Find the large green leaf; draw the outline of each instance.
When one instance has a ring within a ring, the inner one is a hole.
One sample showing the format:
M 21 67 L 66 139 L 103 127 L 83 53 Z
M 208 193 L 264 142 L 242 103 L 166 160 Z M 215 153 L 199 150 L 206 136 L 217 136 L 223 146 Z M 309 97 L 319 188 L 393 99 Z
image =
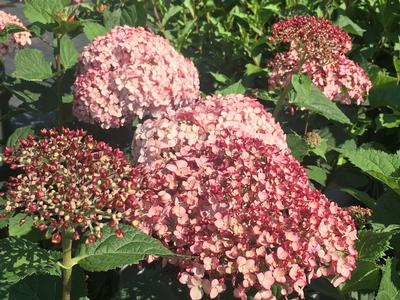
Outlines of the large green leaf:
M 293 99 L 293 104 L 300 108 L 305 108 L 311 111 L 321 115 L 328 119 L 336 121 L 345 124 L 351 124 L 349 118 L 339 109 L 335 103 L 327 98 L 316 86 L 312 84 L 311 79 L 306 75 L 292 75 L 292 84 L 296 92 L 296 96 L 294 100 Z
M 379 285 L 381 277 L 381 270 L 377 263 L 367 260 L 361 260 L 357 260 L 356 269 L 353 271 L 351 279 L 345 282 L 341 287 L 341 291 L 345 293 L 353 291 L 362 290 L 375 290 Z
M 109 30 L 113 29 L 115 27 L 120 25 L 121 14 L 121 10 L 119 9 L 117 9 L 113 11 L 107 10 L 103 13 L 103 19 L 105 27 Z
M 239 94 L 244 94 L 246 90 L 246 89 L 243 85 L 241 80 L 240 80 L 235 83 L 231 85 L 220 90 L 216 91 L 216 94 L 222 95 Z
M 30 217 L 24 216 L 26 215 L 19 213 L 21 214 L 17 214 L 9 219 L 9 235 L 11 236 L 20 237 L 26 235 L 32 231 L 33 227 L 32 228 L 33 223 L 33 219 Z M 21 219 L 24 219 L 24 223 L 20 223 Z
M 390 154 L 380 150 L 370 149 L 358 149 L 356 150 L 344 151 L 344 155 L 349 158 L 350 162 L 371 176 L 379 180 L 387 185 L 395 191 L 400 193 L 400 151 L 395 154 Z
M 83 30 L 85 34 L 89 41 L 91 41 L 96 37 L 105 35 L 107 33 L 107 29 L 103 26 L 97 23 L 93 22 L 86 22 L 85 21 Z
M 360 36 L 362 36 L 365 31 L 365 30 L 355 23 L 348 17 L 340 14 L 335 23 L 335 25 L 337 25 L 347 32 L 353 34 Z
M 390 85 L 385 85 L 372 88 L 370 91 L 369 96 L 368 98 L 371 106 L 376 107 L 389 106 L 398 109 L 400 109 L 400 86 L 398 85 L 392 84 L 388 84 Z
M 159 241 L 144 233 L 130 226 L 123 225 L 124 234 L 124 238 L 118 238 L 115 233 L 114 229 L 107 227 L 104 228 L 103 237 L 94 243 L 82 245 L 79 256 L 76 259 L 81 267 L 88 271 L 105 271 L 126 265 L 137 264 L 147 256 L 149 255 L 160 256 L 175 256 L 175 254 L 163 246 Z
M 397 270 L 398 258 L 391 258 L 386 260 L 386 264 L 383 268 L 383 274 L 382 278 L 376 298 L 376 300 L 396 300 L 400 299 L 400 278 Z
M 344 188 L 340 190 L 350 195 L 358 200 L 368 207 L 371 208 L 375 208 L 376 204 L 376 201 L 366 193 L 352 188 Z
M 392 191 L 390 190 L 385 193 L 378 199 L 376 207 L 373 209 L 373 213 L 371 219 L 375 222 L 380 223 L 385 225 L 396 224 L 400 224 L 400 214 L 398 213 L 400 210 L 400 196 Z
M 50 253 L 45 250 L 40 248 L 35 244 L 26 240 L 13 237 L 2 239 L 0 239 L 0 288 L 0 292 L 4 293 L 11 286 L 24 278 L 33 274 L 48 274 L 56 276 L 61 276 L 61 271 L 57 263 L 57 259 Z
M 55 22 L 53 16 L 55 12 L 61 11 L 68 2 L 67 0 L 24 0 L 24 14 L 32 23 L 37 22 L 45 24 L 51 23 Z
M 79 53 L 76 49 L 75 45 L 71 39 L 68 35 L 64 35 L 61 39 L 60 44 L 60 56 L 61 62 L 65 69 L 68 69 L 74 66 L 77 62 L 79 57 Z
M 43 53 L 39 50 L 35 49 L 26 48 L 24 49 L 18 50 L 15 59 L 15 70 L 13 74 L 14 77 L 30 81 L 39 81 L 47 79 L 52 77 L 52 72 L 50 63 L 46 60 Z
M 120 21 L 121 25 L 136 26 L 146 26 L 147 20 L 147 12 L 145 7 L 145 3 L 136 3 L 123 7 Z
M 400 232 L 400 226 L 390 226 L 385 229 L 381 231 L 376 231 L 364 230 L 358 232 L 358 239 L 355 244 L 358 252 L 358 259 L 367 260 L 374 262 L 383 257 L 384 257 L 385 253 L 390 247 L 390 241 L 392 236 Z

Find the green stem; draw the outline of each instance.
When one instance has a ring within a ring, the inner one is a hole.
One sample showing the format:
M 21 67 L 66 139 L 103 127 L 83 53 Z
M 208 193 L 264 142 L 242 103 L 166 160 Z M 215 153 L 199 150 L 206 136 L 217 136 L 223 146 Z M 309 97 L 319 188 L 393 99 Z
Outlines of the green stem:
M 56 72 L 56 95 L 58 103 L 57 108 L 57 123 L 59 128 L 63 127 L 64 119 L 63 111 L 62 94 L 62 90 L 63 72 L 61 64 L 61 59 L 60 55 L 61 47 L 61 42 L 62 34 L 56 34 L 55 38 L 56 38 L 55 64 Z
M 67 235 L 63 235 L 62 240 L 63 265 L 66 267 L 62 270 L 63 276 L 63 287 L 62 300 L 70 300 L 71 298 L 71 290 L 72 268 L 72 238 Z
M 276 120 L 278 116 L 278 115 L 284 106 L 288 92 L 289 92 L 292 86 L 292 82 L 291 81 L 292 77 L 294 74 L 298 74 L 300 72 L 301 68 L 304 63 L 306 59 L 306 55 L 305 52 L 299 62 L 299 64 L 296 69 L 291 72 L 288 76 L 287 81 L 281 94 L 277 102 L 277 103 L 273 112 L 273 116 Z

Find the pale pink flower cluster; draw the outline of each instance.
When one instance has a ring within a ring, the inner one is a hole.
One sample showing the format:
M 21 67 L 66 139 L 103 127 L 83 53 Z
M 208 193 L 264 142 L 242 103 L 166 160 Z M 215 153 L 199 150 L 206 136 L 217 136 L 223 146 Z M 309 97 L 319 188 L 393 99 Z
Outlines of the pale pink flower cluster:
M 158 161 L 173 158 L 177 152 L 183 154 L 193 147 L 199 148 L 203 142 L 213 142 L 223 130 L 227 129 L 233 134 L 240 136 L 247 136 L 259 138 L 266 144 L 277 145 L 280 149 L 288 151 L 284 133 L 279 125 L 257 100 L 246 97 L 242 95 L 234 95 L 222 96 L 216 95 L 203 98 L 194 104 L 180 109 L 176 113 L 157 119 L 149 119 L 137 127 L 134 139 L 132 145 L 132 151 L 134 159 L 141 163 L 145 163 L 150 165 Z
M 20 32 L 16 32 L 10 35 L 8 43 L 0 43 L 0 58 L 8 54 L 13 48 L 18 47 L 23 47 L 31 44 L 31 33 L 28 31 L 22 31 Z M 8 24 L 16 25 L 17 26 L 26 29 L 26 28 L 21 22 L 18 17 L 12 15 L 0 10 L 0 31 L 4 30 Z
M 141 27 L 135 28 L 124 26 L 115 28 L 105 36 L 96 38 L 93 42 L 84 48 L 78 64 L 76 78 L 73 88 L 74 99 L 73 106 L 74 115 L 81 121 L 100 124 L 104 129 L 123 126 L 127 124 L 137 117 L 141 119 L 146 116 L 157 117 L 193 102 L 199 95 L 199 84 L 198 71 L 191 61 L 176 52 L 167 40 Z
M 355 225 L 349 214 L 327 199 L 324 195 L 309 186 L 305 170 L 292 156 L 275 145 L 270 145 L 259 139 L 236 135 L 224 129 L 213 141 L 199 143 L 182 151 L 175 152 L 175 157 L 162 163 L 146 176 L 147 168 L 141 167 L 144 172 L 133 208 L 132 223 L 147 233 L 156 236 L 167 246 L 177 253 L 193 256 L 193 259 L 170 261 L 180 266 L 179 280 L 190 288 L 190 299 L 197 300 L 206 295 L 213 299 L 226 290 L 228 285 L 234 287 L 234 296 L 243 300 L 250 295 L 255 299 L 275 299 L 272 293 L 273 284 L 279 285 L 283 296 L 297 293 L 303 299 L 303 289 L 314 277 L 329 276 L 335 286 L 349 278 L 355 267 L 356 251 L 354 247 L 356 236 Z
M 307 17 L 302 16 L 281 21 L 274 25 L 272 40 L 281 41 L 290 43 L 291 47 L 287 52 L 279 53 L 270 61 L 269 66 L 272 69 L 268 83 L 271 88 L 278 86 L 284 86 L 291 77 L 292 74 L 297 71 L 308 74 L 311 78 L 313 83 L 331 100 L 339 101 L 344 104 L 351 104 L 353 98 L 359 106 L 364 102 L 364 95 L 368 94 L 372 84 L 362 68 L 356 63 L 345 56 L 345 53 L 351 49 L 351 41 L 349 35 L 339 28 L 332 25 L 331 22 L 323 18 Z M 298 71 L 300 62 L 302 65 Z

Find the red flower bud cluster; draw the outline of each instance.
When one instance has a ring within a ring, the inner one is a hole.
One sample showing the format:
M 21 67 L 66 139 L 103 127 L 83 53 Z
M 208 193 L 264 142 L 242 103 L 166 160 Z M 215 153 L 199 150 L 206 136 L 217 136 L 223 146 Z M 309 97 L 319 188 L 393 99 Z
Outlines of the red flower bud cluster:
M 45 129 L 41 131 L 41 138 L 32 135 L 20 140 L 16 148 L 6 148 L 4 152 L 4 161 L 11 165 L 11 169 L 18 169 L 23 172 L 15 177 L 11 177 L 5 185 L 7 189 L 5 195 L 6 199 L 5 210 L 22 213 L 33 218 L 35 226 L 40 230 L 47 230 L 52 236 L 52 241 L 57 243 L 61 241 L 61 236 L 64 231 L 68 231 L 72 234 L 74 239 L 79 239 L 83 233 L 90 232 L 86 242 L 92 242 L 101 236 L 101 228 L 105 225 L 115 228 L 119 236 L 123 234 L 118 228 L 119 221 L 128 213 L 126 204 L 132 205 L 132 176 L 133 172 L 123 153 L 117 149 L 113 149 L 104 142 L 98 142 L 81 130 L 62 129 L 61 131 Z
M 178 279 L 190 288 L 191 299 L 200 299 L 206 294 L 214 299 L 226 289 L 226 284 L 232 284 L 235 297 L 247 299 L 246 293 L 252 293 L 255 299 L 276 299 L 272 294 L 272 285 L 279 284 L 283 296 L 293 293 L 303 296 L 303 288 L 314 278 L 328 275 L 336 286 L 349 278 L 355 267 L 356 251 L 354 247 L 356 236 L 355 225 L 349 214 L 330 201 L 322 194 L 309 186 L 305 170 L 291 155 L 274 145 L 268 145 L 259 139 L 239 136 L 223 130 L 215 140 L 199 143 L 175 154 L 174 158 L 166 161 L 153 169 L 151 176 L 143 176 L 137 206 L 132 208 L 131 222 L 147 233 L 156 236 L 167 246 L 177 253 L 194 256 L 194 260 L 173 261 L 182 268 Z

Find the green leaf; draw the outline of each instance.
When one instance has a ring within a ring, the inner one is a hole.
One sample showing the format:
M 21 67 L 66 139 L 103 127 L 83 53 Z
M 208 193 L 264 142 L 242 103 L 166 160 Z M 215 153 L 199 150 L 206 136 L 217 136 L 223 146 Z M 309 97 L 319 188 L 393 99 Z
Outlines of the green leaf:
M 229 77 L 228 77 L 225 75 L 221 73 L 210 72 L 210 73 L 214 78 L 217 82 L 225 84 L 229 82 L 230 81 Z
M 315 86 L 311 83 L 311 79 L 305 75 L 292 75 L 292 83 L 295 90 L 297 94 L 293 102 L 297 107 L 309 109 L 311 111 L 321 115 L 328 119 L 332 120 L 337 121 L 344 124 L 352 124 L 348 118 L 337 106 L 334 102 L 330 100 Z
M 62 10 L 69 2 L 65 0 L 24 0 L 24 14 L 32 23 L 37 22 L 45 24 L 54 23 L 53 15 L 57 12 Z
M 18 50 L 15 59 L 15 64 L 16 68 L 13 74 L 14 77 L 30 81 L 39 81 L 47 79 L 52 77 L 52 72 L 50 63 L 46 60 L 42 51 L 35 49 L 26 48 L 24 49 Z
M 70 37 L 68 35 L 64 35 L 61 39 L 60 44 L 60 56 L 61 62 L 65 69 L 68 69 L 74 66 L 77 62 L 79 58 L 79 53 L 76 49 L 74 44 Z
M 23 126 L 25 127 L 20 127 L 15 130 L 9 137 L 5 146 L 12 147 L 16 146 L 19 139 L 26 138 L 29 134 L 33 134 L 34 132 L 31 126 Z
M 307 166 L 307 172 L 309 179 L 310 179 L 322 185 L 323 186 L 325 186 L 325 184 L 327 177 L 326 170 L 323 169 L 323 168 L 313 165 L 309 165 L 311 166 Z
M 366 193 L 352 188 L 344 188 L 340 190 L 350 195 L 358 200 L 368 207 L 373 209 L 376 205 L 376 201 Z
M 110 30 L 115 27 L 120 25 L 121 15 L 121 10 L 119 9 L 117 9 L 113 11 L 108 10 L 104 11 L 103 16 L 104 24 L 107 30 Z
M 73 101 L 73 96 L 70 94 L 66 95 L 63 95 L 62 98 L 62 102 L 66 104 L 74 102 Z
M 400 86 L 392 84 L 393 85 L 388 85 L 376 87 L 372 88 L 369 93 L 369 97 L 368 98 L 371 106 L 374 107 L 381 107 L 388 106 L 393 108 L 400 109 Z
M 162 25 L 165 26 L 171 18 L 182 11 L 183 7 L 181 6 L 175 5 L 171 5 L 167 12 L 164 15 L 162 19 Z
M 86 22 L 85 21 L 83 30 L 85 34 L 89 41 L 91 41 L 96 37 L 105 35 L 107 33 L 107 29 L 103 26 L 97 23 L 93 22 Z
M 397 258 L 391 258 L 386 260 L 386 265 L 382 268 L 383 274 L 382 279 L 379 288 L 378 293 L 375 300 L 396 300 L 400 299 L 400 278 L 397 272 L 397 268 L 398 260 Z
M 380 267 L 374 262 L 367 260 L 362 260 L 358 259 L 356 264 L 356 268 L 353 272 L 350 280 L 346 281 L 341 287 L 341 290 L 344 294 L 352 291 L 363 290 L 376 290 L 379 284 L 381 277 L 381 271 Z
M 397 226 L 388 227 L 382 231 L 377 231 L 363 230 L 358 232 L 358 239 L 355 244 L 358 252 L 358 259 L 363 260 L 367 260 L 373 262 L 384 257 L 385 253 L 390 247 L 390 241 L 392 236 L 400 232 L 400 228 Z
M 130 226 L 122 225 L 121 227 L 124 231 L 124 238 L 118 238 L 115 233 L 114 229 L 107 227 L 104 228 L 103 237 L 94 243 L 82 245 L 78 258 L 76 259 L 81 267 L 86 270 L 91 272 L 100 271 L 105 271 L 126 265 L 137 264 L 147 256 L 149 255 L 160 256 L 176 256 L 174 253 L 167 249 L 157 240 Z
M 137 4 L 132 4 L 128 6 L 126 6 L 122 9 L 121 18 L 121 27 L 122 25 L 135 26 L 145 26 L 147 22 L 147 12 L 144 6 L 144 4 L 140 3 L 135 3 Z
M 11 286 L 24 278 L 33 274 L 48 274 L 56 276 L 61 276 L 61 271 L 57 264 L 57 259 L 51 254 L 45 250 L 38 247 L 37 245 L 26 240 L 13 237 L 9 237 L 4 239 L 0 239 L 0 257 L 2 258 L 0 261 L 0 291 L 4 293 Z
M 338 290 L 331 284 L 329 280 L 323 277 L 319 277 L 321 278 L 312 279 L 310 283 L 305 290 L 309 294 L 315 294 L 315 292 L 317 292 L 316 294 L 318 298 L 317 299 L 336 300 L 343 300 L 343 298 L 340 294 Z M 309 298 L 314 299 L 316 299 L 316 298 L 312 296 Z M 307 291 L 310 290 L 312 291 Z
M 348 17 L 343 15 L 339 15 L 338 19 L 336 20 L 335 25 L 337 25 L 343 29 L 345 31 L 349 33 L 354 34 L 359 36 L 363 36 L 363 33 L 367 30 L 362 29 L 360 26 L 355 23 Z
M 345 150 L 344 155 L 349 158 L 350 162 L 371 176 L 386 184 L 396 192 L 400 192 L 400 179 L 399 175 L 400 167 L 400 151 L 393 155 L 379 150 L 371 149 L 356 149 L 358 150 L 346 151 Z
M 9 229 L 9 235 L 11 236 L 20 237 L 28 234 L 32 231 L 33 227 L 33 219 L 30 217 L 20 213 L 21 214 L 17 214 L 9 219 L 9 225 L 8 223 Z M 20 225 L 20 221 L 24 218 L 24 223 Z
M 9 296 L 8 300 L 47 300 L 62 299 L 62 278 L 45 274 L 37 274 L 28 277 L 19 282 L 11 287 L 9 291 Z M 73 270 L 72 277 L 71 300 L 83 300 L 87 294 L 87 290 L 85 282 L 85 275 L 82 269 L 76 266 Z M 46 283 L 46 288 L 43 288 L 43 283 Z
M 377 204 L 372 214 L 371 219 L 376 222 L 386 225 L 393 224 L 400 224 L 400 214 L 398 213 L 400 210 L 400 196 L 392 191 L 390 190 L 385 193 L 377 200 Z
M 246 92 L 246 88 L 243 85 L 241 80 L 240 80 L 235 83 L 231 85 L 220 90 L 216 91 L 216 94 L 221 95 L 240 94 L 244 94 Z
M 301 162 L 303 159 L 308 153 L 308 149 L 307 142 L 300 136 L 296 134 L 288 134 L 286 138 L 287 143 L 292 155 L 298 160 Z
M 377 130 L 379 130 L 383 128 L 396 128 L 400 126 L 400 116 L 398 113 L 392 114 L 385 114 L 381 113 L 376 117 L 375 121 L 377 128 Z

